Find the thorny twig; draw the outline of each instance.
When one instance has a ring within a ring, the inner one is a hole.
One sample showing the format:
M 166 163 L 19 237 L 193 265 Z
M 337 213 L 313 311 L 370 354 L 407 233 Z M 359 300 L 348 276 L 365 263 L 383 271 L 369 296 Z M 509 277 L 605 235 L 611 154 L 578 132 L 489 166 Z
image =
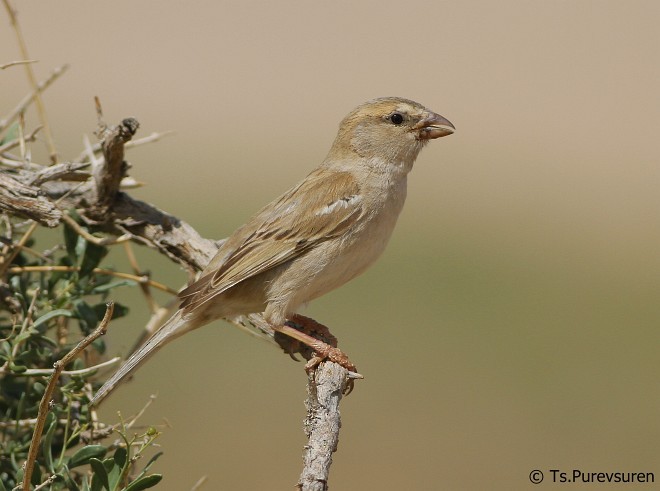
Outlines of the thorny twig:
M 76 357 L 81 352 L 96 339 L 105 333 L 112 316 L 114 309 L 114 304 L 111 302 L 107 304 L 106 313 L 96 329 L 82 340 L 60 360 L 55 362 L 53 372 L 50 377 L 39 405 L 37 419 L 24 469 L 23 486 L 23 491 L 30 491 L 30 486 L 32 474 L 37 454 L 39 450 L 39 444 L 48 412 L 51 399 L 58 380 L 66 365 L 73 361 Z
M 51 161 L 53 164 L 57 163 L 57 155 L 51 130 L 48 121 L 44 104 L 40 94 L 42 90 L 36 80 L 31 63 L 24 63 L 26 74 L 35 94 L 34 98 L 41 123 L 43 125 Z M 30 59 L 20 26 L 17 21 L 16 12 L 8 0 L 3 0 L 6 9 L 16 36 L 17 41 L 23 60 L 28 60 Z

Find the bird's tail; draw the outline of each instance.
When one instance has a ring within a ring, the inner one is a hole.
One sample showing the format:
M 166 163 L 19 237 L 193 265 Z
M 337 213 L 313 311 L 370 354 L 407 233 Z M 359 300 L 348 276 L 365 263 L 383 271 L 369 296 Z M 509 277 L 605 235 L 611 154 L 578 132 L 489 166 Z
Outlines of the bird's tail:
M 189 319 L 185 319 L 182 314 L 180 309 L 150 338 L 128 358 L 128 359 L 109 380 L 107 380 L 90 401 L 90 406 L 96 405 L 102 400 L 125 378 L 140 366 L 144 362 L 163 346 L 174 339 L 197 327 L 197 324 Z

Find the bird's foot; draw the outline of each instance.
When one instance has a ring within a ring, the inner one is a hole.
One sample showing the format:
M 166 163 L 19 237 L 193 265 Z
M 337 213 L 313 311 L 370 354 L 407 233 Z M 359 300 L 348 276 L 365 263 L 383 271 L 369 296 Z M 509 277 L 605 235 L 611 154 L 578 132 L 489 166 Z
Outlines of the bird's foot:
M 363 379 L 364 377 L 357 372 L 357 368 L 355 366 L 350 360 L 347 355 L 337 348 L 326 344 L 324 347 L 314 347 L 314 356 L 305 364 L 305 371 L 309 374 L 315 371 L 319 364 L 327 360 L 338 364 L 347 370 L 348 370 L 348 378 L 344 391 L 344 395 L 348 395 L 353 391 L 355 379 Z
M 305 366 L 305 370 L 309 373 L 315 370 L 321 362 L 328 360 L 338 364 L 349 371 L 349 378 L 345 392 L 347 394 L 353 390 L 354 380 L 364 377 L 358 373 L 356 368 L 347 355 L 337 348 L 337 339 L 332 335 L 327 327 L 307 317 L 297 314 L 283 325 L 275 330 L 293 339 L 288 345 L 288 351 L 291 357 L 295 359 L 294 354 L 301 353 L 308 361 Z

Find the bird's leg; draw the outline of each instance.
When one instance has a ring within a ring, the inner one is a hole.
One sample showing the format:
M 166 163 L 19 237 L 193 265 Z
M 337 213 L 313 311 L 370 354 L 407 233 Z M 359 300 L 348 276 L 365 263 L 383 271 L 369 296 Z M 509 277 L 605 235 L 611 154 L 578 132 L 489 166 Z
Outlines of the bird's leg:
M 294 314 L 286 323 L 297 330 L 308 334 L 317 340 L 322 341 L 335 348 L 337 347 L 337 339 L 331 333 L 327 327 L 308 317 L 298 314 Z M 290 357 L 296 361 L 299 361 L 295 354 L 301 354 L 305 359 L 309 360 L 315 356 L 314 352 L 310 346 L 281 332 L 276 332 L 275 340 Z
M 318 322 L 311 318 L 298 314 L 294 314 L 291 319 L 287 322 L 290 326 L 309 334 L 315 338 L 328 344 L 331 346 L 336 348 L 338 343 L 337 339 L 330 331 L 328 327 Z
M 306 371 L 311 371 L 321 362 L 326 359 L 337 363 L 351 372 L 357 373 L 356 367 L 342 351 L 337 348 L 337 339 L 332 335 L 327 327 L 307 317 L 297 314 L 281 326 L 273 326 L 274 330 L 283 334 L 311 348 L 314 352 L 314 354 L 305 366 Z M 310 334 L 312 334 L 320 337 L 324 340 L 318 339 Z

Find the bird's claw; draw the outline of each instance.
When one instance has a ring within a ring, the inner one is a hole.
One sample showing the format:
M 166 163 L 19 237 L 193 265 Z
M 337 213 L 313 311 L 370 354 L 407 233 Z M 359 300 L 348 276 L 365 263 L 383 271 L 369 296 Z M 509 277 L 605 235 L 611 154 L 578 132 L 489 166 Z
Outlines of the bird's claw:
M 349 372 L 344 394 L 348 395 L 354 388 L 354 380 L 364 378 L 357 370 L 355 366 L 349 359 L 337 346 L 337 339 L 332 335 L 327 327 L 307 317 L 297 314 L 283 324 L 279 330 L 290 339 L 286 347 L 282 342 L 278 342 L 292 358 L 297 360 L 293 354 L 298 353 L 309 360 L 305 365 L 305 371 L 309 374 L 315 371 L 320 363 L 327 360 L 338 364 Z
M 316 369 L 320 363 L 327 360 L 338 364 L 348 371 L 347 381 L 343 393 L 346 396 L 350 394 L 354 388 L 354 383 L 356 379 L 363 379 L 364 377 L 358 373 L 356 367 L 342 351 L 337 348 L 326 345 L 326 348 L 315 351 L 315 355 L 305 364 L 305 371 L 309 374 L 316 370 Z

